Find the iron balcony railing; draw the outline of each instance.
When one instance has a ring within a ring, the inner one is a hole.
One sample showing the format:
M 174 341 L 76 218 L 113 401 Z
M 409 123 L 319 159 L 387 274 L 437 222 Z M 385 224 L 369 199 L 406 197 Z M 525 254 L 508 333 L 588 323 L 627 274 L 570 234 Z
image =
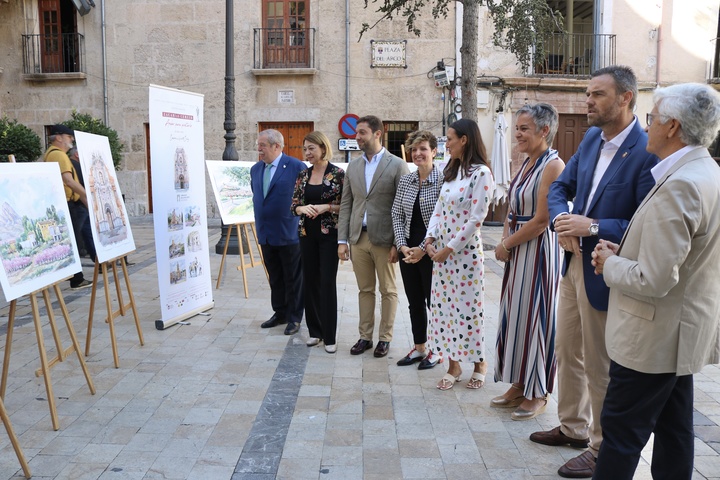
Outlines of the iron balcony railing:
M 315 28 L 254 28 L 254 69 L 289 68 L 314 68 L 315 48 Z
M 65 34 L 38 34 L 22 35 L 23 53 L 23 74 L 66 73 L 85 72 L 84 53 L 84 35 L 77 33 L 67 33 Z
M 592 71 L 615 64 L 616 58 L 616 35 L 612 34 L 553 34 L 545 43 L 545 57 L 538 59 L 533 67 L 532 75 L 545 76 L 588 77 Z

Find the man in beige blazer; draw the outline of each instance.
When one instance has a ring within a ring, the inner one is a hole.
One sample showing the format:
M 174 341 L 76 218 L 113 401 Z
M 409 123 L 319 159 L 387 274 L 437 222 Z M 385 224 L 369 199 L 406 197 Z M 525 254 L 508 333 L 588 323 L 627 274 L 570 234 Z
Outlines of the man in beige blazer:
M 652 464 L 653 479 L 690 480 L 693 470 L 693 374 L 720 360 L 720 296 L 717 288 L 720 269 L 720 169 L 706 149 L 720 129 L 720 95 L 707 85 L 681 84 L 655 90 L 653 111 L 647 115 L 648 150 L 662 159 L 652 171 L 656 184 L 636 211 L 620 244 L 601 241 L 593 253 L 593 264 L 610 288 L 606 333 L 607 350 L 611 359 L 609 384 L 601 416 L 603 439 L 593 479 L 631 480 L 642 451 L 651 434 L 655 434 Z
M 381 314 L 378 343 L 374 352 L 374 357 L 383 357 L 388 354 L 398 301 L 397 296 L 395 264 L 398 260 L 392 225 L 391 210 L 396 190 L 401 176 L 410 172 L 405 161 L 385 150 L 381 142 L 384 130 L 382 121 L 377 116 L 365 116 L 357 120 L 356 138 L 363 155 L 350 162 L 346 171 L 338 223 L 338 255 L 341 260 L 351 259 L 359 289 L 359 340 L 351 349 L 351 354 L 358 355 L 371 348 L 375 321 L 376 289 L 376 275 L 381 295 Z

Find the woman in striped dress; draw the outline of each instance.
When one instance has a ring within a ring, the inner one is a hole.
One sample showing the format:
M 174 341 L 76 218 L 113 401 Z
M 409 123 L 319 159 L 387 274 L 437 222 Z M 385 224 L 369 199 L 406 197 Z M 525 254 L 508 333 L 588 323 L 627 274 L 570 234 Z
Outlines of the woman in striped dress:
M 556 365 L 554 349 L 556 309 L 560 270 L 559 249 L 555 233 L 550 230 L 547 194 L 550 186 L 565 168 L 556 151 L 549 148 L 558 127 L 558 113 L 552 105 L 539 103 L 525 106 L 518 110 L 515 137 L 520 151 L 528 156 L 510 186 L 509 214 L 504 225 L 503 238 L 495 251 L 495 258 L 506 263 L 503 280 L 496 348 L 495 380 L 513 384 L 504 394 L 491 400 L 491 406 L 499 408 L 517 408 L 511 415 L 512 420 L 528 420 L 543 412 L 547 404 L 547 395 L 553 390 Z

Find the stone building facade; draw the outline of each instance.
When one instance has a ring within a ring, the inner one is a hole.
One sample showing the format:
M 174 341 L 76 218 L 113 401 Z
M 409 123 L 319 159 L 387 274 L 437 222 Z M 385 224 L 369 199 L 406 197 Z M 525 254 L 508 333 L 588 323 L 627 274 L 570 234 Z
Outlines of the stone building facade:
M 73 109 L 103 119 L 118 132 L 126 148 L 118 177 L 130 216 L 151 212 L 149 169 L 148 84 L 175 87 L 205 95 L 205 159 L 220 159 L 224 150 L 225 0 L 97 0 L 84 16 L 75 10 L 72 0 L 0 0 L 0 114 L 16 119 L 44 137 L 47 126 L 69 119 Z M 408 33 L 402 18 L 382 22 L 359 39 L 362 23 L 375 23 L 381 16 L 361 1 L 305 0 L 255 0 L 234 3 L 235 93 L 236 146 L 241 160 L 257 160 L 255 142 L 258 129 L 275 127 L 285 131 L 291 154 L 301 156 L 300 144 L 305 131 L 322 130 L 336 143 L 340 137 L 338 122 L 345 113 L 376 114 L 387 122 L 386 140 L 395 152 L 408 129 L 420 128 L 443 134 L 443 121 L 459 101 L 448 89 L 436 88 L 433 76 L 439 61 L 461 73 L 460 57 L 462 4 L 452 4 L 446 18 L 432 19 L 428 8 L 420 18 L 421 37 Z M 509 125 L 508 144 L 512 148 L 512 111 L 527 102 L 546 101 L 555 104 L 566 122 L 563 152 L 570 152 L 581 135 L 587 73 L 611 60 L 605 42 L 613 38 L 612 61 L 633 66 L 641 81 L 642 91 L 638 106 L 639 119 L 651 108 L 650 92 L 655 86 L 688 81 L 704 82 L 719 75 L 713 74 L 719 0 L 569 0 L 547 0 L 551 6 L 562 9 L 575 47 L 559 42 L 550 56 L 540 60 L 528 71 L 521 71 L 512 55 L 492 44 L 493 28 L 485 10 L 480 11 L 478 73 L 480 77 L 479 125 L 490 151 L 492 147 L 493 126 L 501 105 Z M 405 47 L 405 67 L 372 65 L 381 42 Z M 58 34 L 58 46 L 42 42 L 48 31 Z M 208 213 L 215 217 L 215 206 L 209 190 Z M 348 159 L 342 152 L 335 152 L 336 162 Z M 514 155 L 513 172 L 521 160 Z

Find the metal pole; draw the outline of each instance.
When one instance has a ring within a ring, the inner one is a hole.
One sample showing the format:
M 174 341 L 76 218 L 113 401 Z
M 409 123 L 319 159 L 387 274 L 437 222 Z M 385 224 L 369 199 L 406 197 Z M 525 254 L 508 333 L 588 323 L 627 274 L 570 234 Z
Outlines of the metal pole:
M 226 68 L 225 81 L 225 115 L 224 128 L 226 132 L 224 136 L 226 143 L 225 149 L 222 156 L 222 160 L 227 161 L 237 161 L 239 158 L 235 145 L 236 136 L 235 131 L 236 126 L 235 119 L 235 93 L 234 84 L 235 80 L 234 69 L 234 23 L 233 0 L 226 0 L 226 51 L 225 64 Z M 221 236 L 214 249 L 218 255 L 223 253 L 227 235 L 228 235 L 228 227 L 224 224 L 221 225 Z M 239 248 L 237 237 L 230 234 L 230 243 L 228 247 L 228 254 L 239 254 Z
M 350 34 L 349 30 L 350 26 L 350 5 L 349 0 L 346 0 L 345 5 L 345 114 L 350 113 L 349 109 L 350 103 L 350 49 Z M 345 151 L 346 163 L 351 161 L 351 151 Z

